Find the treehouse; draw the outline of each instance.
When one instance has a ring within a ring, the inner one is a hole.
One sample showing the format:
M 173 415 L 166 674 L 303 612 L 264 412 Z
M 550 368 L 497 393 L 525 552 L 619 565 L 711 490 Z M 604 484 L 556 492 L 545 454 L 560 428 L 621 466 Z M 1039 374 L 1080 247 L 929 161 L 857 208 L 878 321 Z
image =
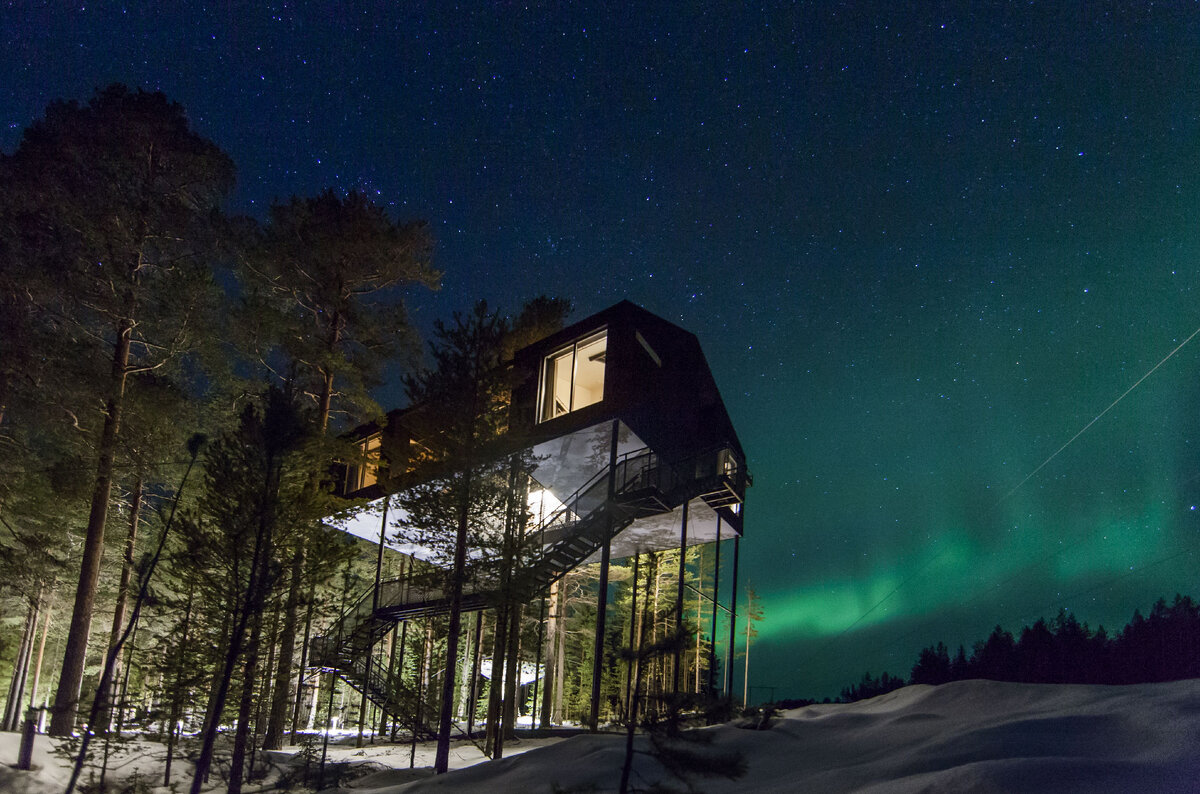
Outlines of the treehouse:
M 696 337 L 626 300 L 516 351 L 507 370 L 507 427 L 488 453 L 498 458 L 524 452 L 531 472 L 523 487 L 528 513 L 522 536 L 532 540 L 532 549 L 512 577 L 529 601 L 544 596 L 555 582 L 579 566 L 600 562 L 597 643 L 603 632 L 609 561 L 646 552 L 740 539 L 743 531 L 743 503 L 749 479 L 744 454 Z M 420 558 L 427 550 L 391 539 L 385 527 L 403 519 L 393 506 L 390 520 L 384 507 L 388 495 L 415 485 L 439 459 L 438 432 L 422 405 L 390 413 L 384 425 L 361 428 L 355 437 L 363 453 L 357 464 L 344 468 L 344 495 L 372 500 L 367 508 L 340 526 L 347 532 Z M 447 611 L 450 601 L 439 583 L 418 586 L 398 580 L 383 582 L 354 605 L 315 647 L 319 665 L 335 670 L 384 709 L 388 709 L 381 665 L 372 662 L 371 648 L 399 621 Z M 462 603 L 465 610 L 487 609 L 496 599 L 497 582 L 486 579 L 467 583 Z M 593 682 L 593 719 L 598 695 Z

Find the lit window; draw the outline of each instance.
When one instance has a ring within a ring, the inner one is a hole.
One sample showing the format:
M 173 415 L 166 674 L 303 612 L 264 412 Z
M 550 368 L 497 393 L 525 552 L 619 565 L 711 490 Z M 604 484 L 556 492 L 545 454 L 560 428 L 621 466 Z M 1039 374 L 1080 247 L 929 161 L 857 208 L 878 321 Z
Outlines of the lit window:
M 730 449 L 723 449 L 720 454 L 720 473 L 727 477 L 731 477 L 736 476 L 738 469 L 738 462 Z
M 382 437 L 379 433 L 368 438 L 358 444 L 363 451 L 365 462 L 350 469 L 347 492 L 355 491 L 374 485 L 378 480 L 378 474 Z
M 605 331 L 600 331 L 546 357 L 544 365 L 539 420 L 545 421 L 599 402 L 603 399 L 607 335 Z

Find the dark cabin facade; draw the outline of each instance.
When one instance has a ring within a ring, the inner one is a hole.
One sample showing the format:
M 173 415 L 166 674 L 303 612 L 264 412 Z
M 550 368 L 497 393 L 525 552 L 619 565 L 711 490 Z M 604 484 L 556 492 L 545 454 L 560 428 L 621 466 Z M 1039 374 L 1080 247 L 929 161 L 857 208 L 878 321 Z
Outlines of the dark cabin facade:
M 521 573 L 531 600 L 545 594 L 557 580 L 581 564 L 602 563 L 599 614 L 605 613 L 608 560 L 656 551 L 732 539 L 739 541 L 744 529 L 742 508 L 749 483 L 744 454 L 696 336 L 625 300 L 515 352 L 510 371 L 512 387 L 507 430 L 495 451 L 497 458 L 515 451 L 532 451 L 537 465 L 527 486 L 530 517 L 526 537 L 538 537 L 541 550 Z M 345 495 L 373 500 L 372 506 L 344 529 L 371 542 L 379 542 L 383 499 L 420 475 L 419 457 L 436 457 L 437 432 L 419 406 L 390 413 L 384 426 L 365 426 L 356 433 L 368 463 L 345 470 Z M 337 628 L 342 648 L 335 652 L 328 642 L 321 663 L 334 669 L 374 700 L 367 662 L 373 644 L 398 620 L 446 611 L 448 600 L 437 586 L 416 591 L 406 583 L 385 582 L 344 616 Z M 464 609 L 485 609 L 494 600 L 485 585 L 464 594 Z

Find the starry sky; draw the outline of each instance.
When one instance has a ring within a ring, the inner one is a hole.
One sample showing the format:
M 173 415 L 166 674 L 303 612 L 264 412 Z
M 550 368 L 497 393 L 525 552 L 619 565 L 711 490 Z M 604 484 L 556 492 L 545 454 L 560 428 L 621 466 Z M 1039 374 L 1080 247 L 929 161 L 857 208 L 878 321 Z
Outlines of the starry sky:
M 953 647 L 1067 608 L 1092 625 L 1118 627 L 1160 595 L 1200 594 L 1200 337 L 1187 343 L 1128 394 L 1124 394 L 1200 327 L 1200 10 L 1194 3 L 888 2 L 757 4 L 250 2 L 142 4 L 5 2 L 0 9 L 0 148 L 12 152 L 24 127 L 54 98 L 85 98 L 112 81 L 166 92 L 240 167 L 233 209 L 262 217 L 271 200 L 333 188 L 363 190 L 402 218 L 432 222 L 444 289 L 410 300 L 422 327 L 483 297 L 507 309 L 541 292 L 572 298 L 579 318 L 626 297 L 698 334 L 754 471 L 741 576 L 763 597 L 766 617 L 752 651 L 752 683 L 780 696 L 830 696 L 868 670 L 906 675 L 920 647 L 942 640 Z

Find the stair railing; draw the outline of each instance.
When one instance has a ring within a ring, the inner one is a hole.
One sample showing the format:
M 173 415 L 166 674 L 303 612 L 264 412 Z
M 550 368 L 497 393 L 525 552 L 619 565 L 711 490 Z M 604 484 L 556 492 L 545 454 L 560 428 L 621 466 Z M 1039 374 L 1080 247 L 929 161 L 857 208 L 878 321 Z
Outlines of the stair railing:
M 666 496 L 687 484 L 717 477 L 729 477 L 740 485 L 745 476 L 744 466 L 731 448 L 723 445 L 672 464 L 664 464 L 657 453 L 644 447 L 620 454 L 613 470 L 613 492 L 619 496 L 645 490 Z M 591 477 L 530 532 L 531 537 L 557 532 L 561 535 L 548 546 L 543 545 L 528 568 L 544 567 L 552 551 L 570 542 L 573 527 L 579 527 L 600 514 L 608 503 L 608 480 L 610 468 L 607 464 Z M 385 607 L 405 603 L 432 603 L 445 597 L 444 588 L 434 585 L 415 585 L 409 581 L 397 579 L 381 582 L 378 602 L 370 589 L 339 619 L 344 636 L 343 645 L 359 645 L 355 639 L 366 639 L 373 647 L 379 625 L 389 625 L 391 621 L 377 620 L 374 606 Z M 485 593 L 487 586 L 473 578 L 464 583 L 464 596 Z M 342 656 L 340 648 L 324 655 Z M 370 632 L 364 637 L 362 633 L 365 626 Z M 599 543 L 604 541 L 600 538 L 588 538 Z

